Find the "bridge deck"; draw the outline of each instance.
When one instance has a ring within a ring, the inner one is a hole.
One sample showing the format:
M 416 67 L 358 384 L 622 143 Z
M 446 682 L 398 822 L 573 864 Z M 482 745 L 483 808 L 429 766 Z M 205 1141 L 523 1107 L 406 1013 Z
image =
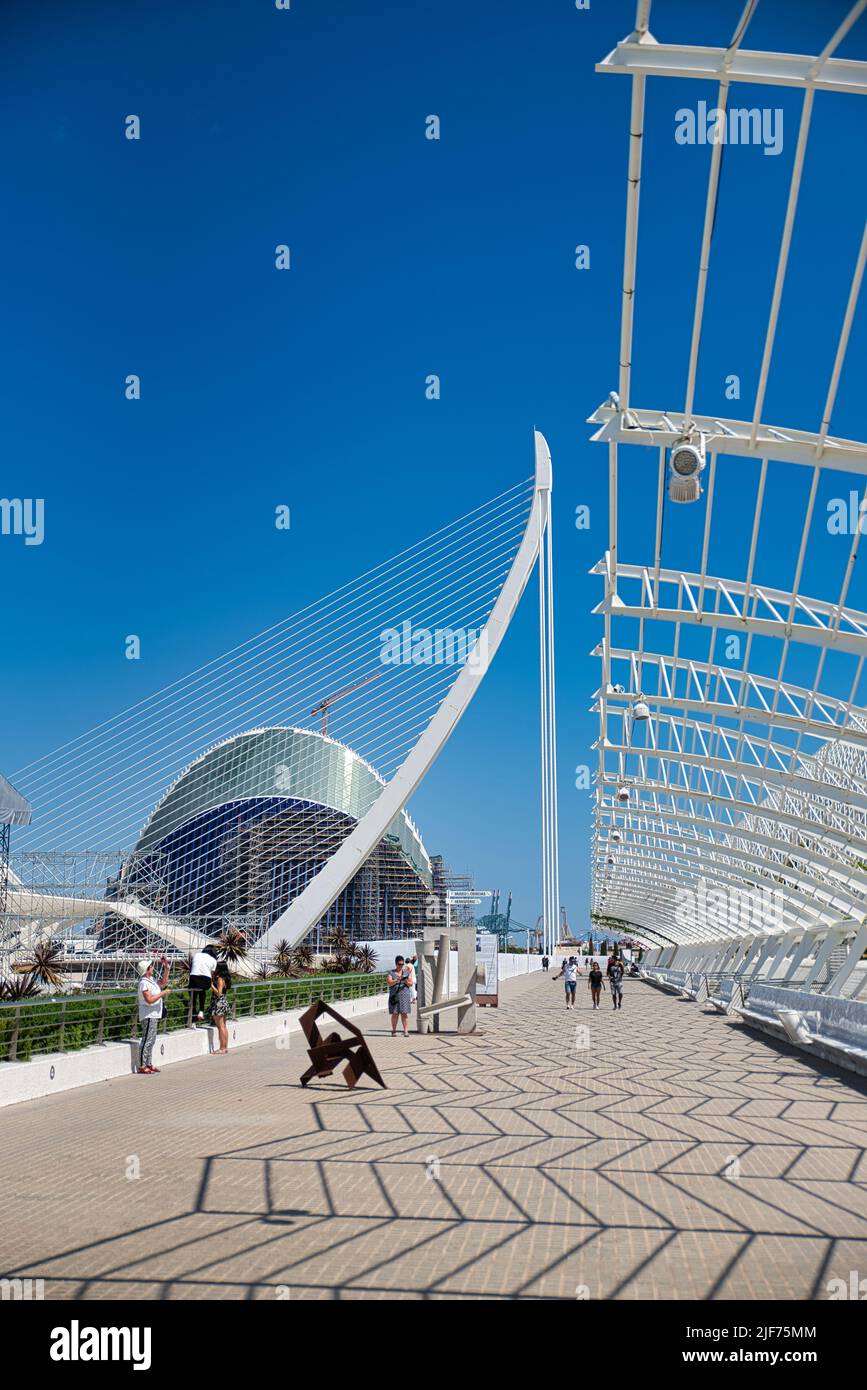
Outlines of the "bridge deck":
M 627 982 L 624 1010 L 592 1013 L 583 981 L 575 1013 L 564 1012 L 560 982 L 537 975 L 507 984 L 501 1009 L 482 1011 L 479 1034 L 390 1040 L 383 1017 L 371 1020 L 367 1033 L 390 1086 L 387 1092 L 365 1085 L 352 1094 L 333 1082 L 303 1091 L 294 1084 L 306 1061 L 300 1039 L 288 1051 L 265 1043 L 219 1058 L 174 1065 L 158 1077 L 130 1077 L 5 1110 L 0 1181 L 8 1213 L 0 1238 L 0 1275 L 44 1278 L 46 1297 L 295 1298 L 491 1297 L 562 1298 L 825 1298 L 829 1279 L 867 1270 L 867 1090 L 863 1082 L 637 982 Z M 575 1049 L 578 1028 L 589 1028 L 589 1047 Z

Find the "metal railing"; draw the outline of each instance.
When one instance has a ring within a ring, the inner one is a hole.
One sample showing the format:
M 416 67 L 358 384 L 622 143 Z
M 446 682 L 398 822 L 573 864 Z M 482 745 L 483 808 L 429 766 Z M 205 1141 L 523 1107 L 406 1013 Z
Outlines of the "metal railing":
M 28 1061 L 34 1056 L 79 1050 L 89 1046 L 137 1039 L 140 1030 L 137 995 L 128 990 L 90 995 L 73 994 L 0 1004 L 0 1062 Z M 307 1007 L 317 999 L 335 1003 L 386 992 L 385 975 L 350 972 L 343 974 L 302 977 L 298 979 L 280 977 L 264 981 L 242 981 L 233 985 L 229 995 L 233 1020 Z M 188 988 L 173 988 L 165 1001 L 167 1014 L 159 1021 L 158 1032 L 165 1033 L 193 1026 L 193 994 Z

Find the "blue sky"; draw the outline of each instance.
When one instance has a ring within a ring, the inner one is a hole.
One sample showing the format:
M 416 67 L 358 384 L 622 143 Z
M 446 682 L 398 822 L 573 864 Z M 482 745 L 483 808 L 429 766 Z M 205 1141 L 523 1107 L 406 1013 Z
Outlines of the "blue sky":
M 633 4 L 595 1 L 583 12 L 564 0 L 354 4 L 295 0 L 287 13 L 268 3 L 19 3 L 7 0 L 0 23 L 7 63 L 0 95 L 0 137 L 7 195 L 2 241 L 4 496 L 45 498 L 47 535 L 38 548 L 0 536 L 6 651 L 0 769 L 11 772 L 529 475 L 534 425 L 549 438 L 555 469 L 562 897 L 574 925 L 587 922 L 589 796 L 574 790 L 574 766 L 591 760 L 598 664 L 587 657 L 602 631 L 589 612 L 602 593 L 587 571 L 606 549 L 606 465 L 583 420 L 616 384 L 629 96 L 628 82 L 592 68 L 632 28 Z M 533 923 L 539 908 L 535 608 L 526 601 L 471 711 L 410 808 L 429 847 L 488 887 L 514 891 L 516 917 Z M 816 429 L 863 218 L 864 103 L 819 94 L 765 418 Z M 715 95 L 707 84 L 649 84 L 633 403 L 672 409 L 681 405 L 709 149 L 674 142 L 675 109 Z M 794 148 L 800 97 L 780 89 L 738 88 L 738 101 L 783 109 L 785 145 L 777 158 L 755 147 L 727 148 L 696 405 L 699 412 L 739 413 L 723 395 L 726 374 L 739 373 L 749 414 Z M 762 0 L 749 46 L 818 53 L 849 6 Z M 708 6 L 656 0 L 651 27 L 661 41 L 727 43 L 742 0 Z M 867 346 L 863 316 L 856 323 L 832 432 L 858 438 Z M 779 480 L 773 551 L 782 582 L 806 479 Z M 752 473 L 720 503 L 740 570 Z M 811 549 L 805 587 L 837 597 L 829 574 L 841 550 Z M 638 504 L 623 519 L 623 552 L 650 559 L 645 509 Z M 867 57 L 864 20 L 839 53 Z M 291 245 L 292 271 L 274 271 L 274 246 Z M 141 374 L 142 401 L 125 401 L 124 378 Z M 291 531 L 273 528 L 276 504 L 291 506 Z M 128 113 L 141 115 L 141 141 L 123 138 Z M 591 246 L 590 270 L 574 269 L 575 244 Z M 140 635 L 142 660 L 125 660 L 124 638 Z M 591 506 L 590 531 L 574 529 L 577 504 Z M 425 400 L 427 374 L 441 376 L 441 400 Z M 441 140 L 425 140 L 425 117 L 440 115 Z M 636 499 L 651 474 L 636 452 Z M 671 523 L 689 550 L 688 516 Z

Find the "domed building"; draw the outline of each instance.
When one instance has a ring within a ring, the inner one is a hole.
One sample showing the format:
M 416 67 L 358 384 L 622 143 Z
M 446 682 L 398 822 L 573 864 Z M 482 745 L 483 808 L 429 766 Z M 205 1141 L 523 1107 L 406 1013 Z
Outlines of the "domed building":
M 115 891 L 216 935 L 230 925 L 242 926 L 251 946 L 324 865 L 379 794 L 385 782 L 373 767 L 348 747 L 323 734 L 301 728 L 280 726 L 247 730 L 216 745 L 192 762 L 160 799 L 141 832 L 133 854 L 125 862 Z M 411 936 L 421 929 L 431 896 L 443 894 L 438 874 L 411 819 L 402 811 L 376 849 L 308 938 L 315 947 L 326 933 L 342 927 L 353 941 Z M 120 945 L 125 926 L 114 916 L 103 927 L 101 946 Z

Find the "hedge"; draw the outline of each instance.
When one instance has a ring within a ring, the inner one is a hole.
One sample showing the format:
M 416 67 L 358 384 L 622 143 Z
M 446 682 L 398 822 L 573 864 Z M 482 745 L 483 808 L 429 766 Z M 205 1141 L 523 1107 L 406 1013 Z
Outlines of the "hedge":
M 0 1061 L 10 1061 L 14 1050 L 15 1061 L 26 1061 L 40 1054 L 75 1051 L 98 1043 L 129 1039 L 138 1035 L 137 997 L 132 994 L 68 995 L 61 999 L 35 1000 L 0 1005 Z M 273 1012 L 308 1007 L 317 997 L 329 1002 L 365 997 L 386 991 L 385 975 L 352 973 L 339 975 L 235 983 L 229 995 L 234 1018 L 266 1015 Z M 160 1031 L 175 1031 L 187 1027 L 189 991 L 183 988 L 167 996 L 167 1017 L 160 1023 Z

